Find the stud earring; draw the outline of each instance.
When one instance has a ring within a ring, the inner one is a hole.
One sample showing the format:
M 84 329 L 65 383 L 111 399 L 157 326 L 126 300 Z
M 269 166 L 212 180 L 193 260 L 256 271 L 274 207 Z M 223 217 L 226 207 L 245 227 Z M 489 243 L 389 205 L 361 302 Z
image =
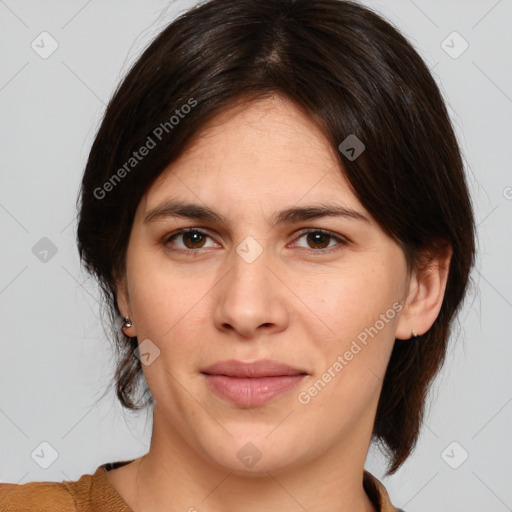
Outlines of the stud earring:
M 122 327 L 122 329 L 128 328 L 132 327 L 133 324 L 131 320 L 127 315 L 125 318 L 124 316 L 124 321 Z
M 412 331 L 412 338 L 417 338 L 418 336 L 418 335 L 413 329 Z

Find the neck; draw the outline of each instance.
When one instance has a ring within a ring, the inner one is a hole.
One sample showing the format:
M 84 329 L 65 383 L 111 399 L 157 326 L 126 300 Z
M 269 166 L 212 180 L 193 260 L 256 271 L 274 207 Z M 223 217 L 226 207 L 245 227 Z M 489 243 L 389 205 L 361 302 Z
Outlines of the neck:
M 271 510 L 290 511 L 303 510 L 351 512 L 376 512 L 363 487 L 363 470 L 371 433 L 344 442 L 313 460 L 284 469 L 263 471 L 249 476 L 222 467 L 195 451 L 165 419 L 155 406 L 152 438 L 150 451 L 132 464 L 130 482 L 125 499 L 135 512 L 152 512 L 158 510 L 175 510 L 192 512 L 206 510 L 213 512 L 239 509 L 242 502 L 244 512 L 261 512 Z

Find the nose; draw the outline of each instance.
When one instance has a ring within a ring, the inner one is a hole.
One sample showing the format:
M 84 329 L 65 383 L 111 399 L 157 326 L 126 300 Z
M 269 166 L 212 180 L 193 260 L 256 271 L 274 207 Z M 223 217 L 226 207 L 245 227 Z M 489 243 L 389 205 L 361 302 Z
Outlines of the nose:
M 262 334 L 272 334 L 285 330 L 289 320 L 289 315 L 285 302 L 285 295 L 282 282 L 277 278 L 275 272 L 269 268 L 271 262 L 265 251 L 254 261 L 248 262 L 234 251 L 230 262 L 231 266 L 224 279 L 222 279 L 217 288 L 217 301 L 214 308 L 214 323 L 217 329 L 224 332 L 236 332 L 239 336 L 247 339 L 256 337 Z

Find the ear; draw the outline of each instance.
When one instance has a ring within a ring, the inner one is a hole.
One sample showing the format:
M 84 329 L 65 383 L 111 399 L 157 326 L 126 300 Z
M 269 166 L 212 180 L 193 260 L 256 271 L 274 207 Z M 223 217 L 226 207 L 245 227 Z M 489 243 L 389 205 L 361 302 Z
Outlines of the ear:
M 437 246 L 434 253 L 431 248 L 428 253 L 424 253 L 421 259 L 423 263 L 416 269 L 412 271 L 409 279 L 407 296 L 403 310 L 400 316 L 394 337 L 405 341 L 413 336 L 413 330 L 418 335 L 422 335 L 428 331 L 437 317 L 441 308 L 447 283 L 452 252 L 451 244 L 445 243 Z
M 127 336 L 134 337 L 136 336 L 136 330 L 134 322 L 130 305 L 126 276 L 124 276 L 116 280 L 116 297 L 118 308 L 120 312 L 122 317 L 121 321 L 124 322 L 124 317 L 129 317 L 131 321 L 132 325 L 131 327 L 122 327 L 122 330 Z

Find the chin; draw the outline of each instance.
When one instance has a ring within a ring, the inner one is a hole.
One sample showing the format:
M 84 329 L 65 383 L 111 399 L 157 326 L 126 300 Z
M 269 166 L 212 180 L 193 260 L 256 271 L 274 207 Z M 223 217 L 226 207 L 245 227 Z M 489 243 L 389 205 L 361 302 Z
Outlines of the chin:
M 307 459 L 306 454 L 297 453 L 296 446 L 302 446 L 299 442 L 293 442 L 290 436 L 287 436 L 288 442 L 283 437 L 277 436 L 273 439 L 267 439 L 269 428 L 265 426 L 265 434 L 260 436 L 254 434 L 254 429 L 251 435 L 235 436 L 223 445 L 215 442 L 215 447 L 203 445 L 203 449 L 214 462 L 225 470 L 238 476 L 258 478 L 259 477 L 268 477 L 269 472 L 276 475 L 295 465 L 299 464 L 301 459 Z M 291 440 L 295 447 L 291 445 Z

